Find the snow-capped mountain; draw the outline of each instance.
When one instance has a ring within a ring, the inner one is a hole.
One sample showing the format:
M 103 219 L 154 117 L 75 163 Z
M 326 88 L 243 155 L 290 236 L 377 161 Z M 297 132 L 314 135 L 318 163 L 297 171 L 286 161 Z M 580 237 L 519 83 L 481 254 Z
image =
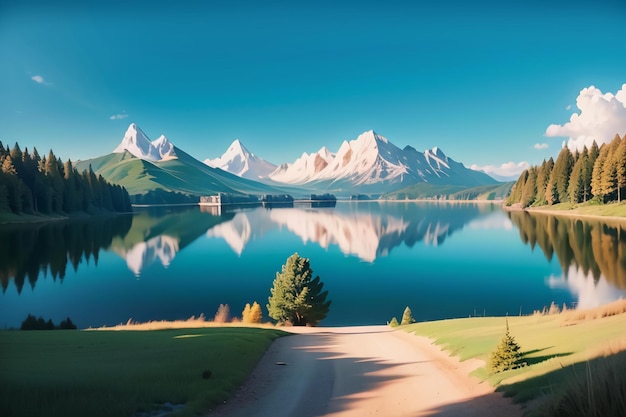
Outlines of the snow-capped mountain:
M 325 147 L 312 154 L 305 153 L 293 163 L 284 163 L 271 172 L 260 175 L 252 167 L 259 158 L 249 153 L 239 141 L 235 141 L 224 155 L 220 158 L 204 161 L 212 166 L 219 167 L 236 175 L 243 176 L 265 182 L 269 182 L 320 189 L 335 191 L 344 190 L 371 192 L 389 191 L 389 187 L 395 189 L 418 183 L 445 184 L 471 186 L 493 184 L 497 181 L 484 173 L 469 169 L 448 157 L 437 147 L 420 152 L 409 146 L 401 149 L 384 137 L 371 130 L 360 134 L 356 139 L 343 142 L 336 153 L 332 153 Z
M 327 167 L 335 159 L 335 154 L 331 153 L 326 147 L 322 147 L 318 152 L 310 154 L 305 153 L 293 163 L 286 163 L 279 166 L 276 170 L 269 174 L 269 178 L 277 182 L 293 184 L 303 184 L 315 179 L 317 175 Z
M 212 167 L 221 169 L 241 177 L 256 180 L 265 178 L 277 168 L 275 165 L 258 157 L 247 150 L 237 138 L 221 157 L 213 159 L 207 159 L 202 162 Z
M 396 188 L 417 183 L 450 184 L 471 186 L 496 183 L 494 179 L 483 173 L 469 169 L 448 157 L 437 147 L 420 152 L 409 146 L 401 149 L 384 137 L 373 131 L 367 131 L 350 141 L 344 141 L 336 154 L 324 153 L 323 163 L 315 164 L 310 161 L 321 156 L 320 152 L 310 155 L 305 154 L 294 163 L 281 166 L 269 176 L 273 181 L 295 185 L 316 185 L 329 189 L 356 189 L 373 192 L 387 190 L 391 186 Z
M 150 161 L 161 161 L 178 158 L 174 149 L 174 145 L 163 135 L 154 141 L 150 141 L 146 134 L 134 123 L 131 123 L 128 128 L 121 142 L 113 151 L 113 153 L 122 153 L 126 151 L 139 158 Z

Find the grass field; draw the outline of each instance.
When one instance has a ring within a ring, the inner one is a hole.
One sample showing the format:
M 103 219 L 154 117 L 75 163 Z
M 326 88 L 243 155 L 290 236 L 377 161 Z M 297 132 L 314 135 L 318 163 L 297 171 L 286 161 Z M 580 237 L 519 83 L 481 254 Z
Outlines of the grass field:
M 0 387 L 0 417 L 44 416 L 130 416 L 156 408 L 166 402 L 185 405 L 174 416 L 192 416 L 199 415 L 226 399 L 243 382 L 274 339 L 286 334 L 278 330 L 237 327 L 215 328 L 148 331 L 0 331 Z
M 626 202 L 616 203 L 618 202 L 613 202 L 605 204 L 601 204 L 594 200 L 583 203 L 573 205 L 570 203 L 561 203 L 550 206 L 543 206 L 531 207 L 530 211 L 554 212 L 554 214 L 559 214 L 559 212 L 570 215 L 593 216 L 604 217 L 626 217 Z
M 602 367 L 603 358 L 610 356 L 619 357 L 621 369 L 626 369 L 626 359 L 623 353 L 626 349 L 626 313 L 607 316 L 601 312 L 613 308 L 616 313 L 626 310 L 626 301 L 619 301 L 611 305 L 603 307 L 595 315 L 592 311 L 585 315 L 575 310 L 553 315 L 535 315 L 508 318 L 511 334 L 522 348 L 526 366 L 493 375 L 486 366 L 473 371 L 473 375 L 495 386 L 520 403 L 541 398 L 545 394 L 552 395 L 568 388 L 575 377 L 589 375 L 588 364 L 593 362 L 595 367 Z M 505 317 L 486 317 L 449 320 L 418 323 L 401 327 L 406 331 L 431 338 L 444 349 L 463 360 L 475 358 L 488 362 L 489 356 L 505 334 Z

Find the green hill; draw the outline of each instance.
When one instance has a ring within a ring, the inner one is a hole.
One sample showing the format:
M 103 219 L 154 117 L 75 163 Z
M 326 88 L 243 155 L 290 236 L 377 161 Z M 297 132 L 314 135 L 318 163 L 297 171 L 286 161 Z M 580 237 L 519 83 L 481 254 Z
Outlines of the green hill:
M 167 193 L 180 193 L 190 196 L 197 196 L 214 194 L 220 192 L 239 194 L 274 194 L 281 193 L 285 191 L 253 181 L 241 178 L 218 169 L 212 168 L 195 159 L 179 149 L 175 149 L 179 158 L 157 162 L 152 162 L 140 159 L 127 152 L 121 153 L 113 153 L 93 159 L 78 162 L 74 165 L 80 171 L 91 167 L 97 175 L 101 175 L 110 182 L 124 186 L 131 196 L 136 195 L 142 195 L 157 190 L 161 190 Z
M 445 185 L 425 183 L 419 183 L 388 193 L 383 194 L 380 198 L 389 200 L 420 199 L 438 199 L 461 200 L 498 200 L 506 198 L 509 195 L 513 182 L 501 183 L 471 187 L 459 185 Z

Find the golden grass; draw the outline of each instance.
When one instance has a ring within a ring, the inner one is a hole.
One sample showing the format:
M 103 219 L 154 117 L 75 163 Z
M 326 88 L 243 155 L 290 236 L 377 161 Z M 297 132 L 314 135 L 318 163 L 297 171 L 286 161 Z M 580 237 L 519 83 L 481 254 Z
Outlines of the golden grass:
M 561 313 L 562 323 L 564 325 L 573 325 L 583 321 L 594 320 L 626 313 L 626 300 L 622 299 L 610 303 L 596 308 L 582 310 L 568 310 Z
M 182 320 L 166 321 L 166 320 L 142 322 L 137 322 L 130 319 L 125 324 L 121 323 L 117 325 L 109 327 L 90 328 L 85 330 L 130 331 L 128 330 L 138 331 L 166 330 L 175 329 L 209 328 L 220 327 L 235 327 L 258 328 L 265 328 L 272 329 L 278 327 L 271 323 L 245 323 L 236 318 L 228 322 L 222 322 L 208 321 L 202 313 L 199 317 L 192 316 L 186 320 Z

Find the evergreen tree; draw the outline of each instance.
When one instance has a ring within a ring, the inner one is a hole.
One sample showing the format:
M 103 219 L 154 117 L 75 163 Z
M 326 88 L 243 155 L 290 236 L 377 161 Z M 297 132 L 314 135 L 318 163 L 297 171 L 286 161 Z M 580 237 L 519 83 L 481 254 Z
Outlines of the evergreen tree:
M 392 327 L 398 327 L 399 325 L 397 318 L 394 316 L 389 323 L 389 326 Z
M 563 147 L 556 160 L 552 173 L 552 181 L 555 188 L 553 190 L 553 204 L 560 202 L 568 201 L 568 194 L 569 179 L 574 163 L 574 159 L 571 152 L 568 147 Z
M 522 357 L 521 348 L 510 334 L 509 327 L 507 318 L 506 323 L 506 331 L 505 335 L 496 349 L 496 350 L 491 353 L 489 364 L 491 370 L 495 373 L 506 371 L 520 366 Z
M 546 190 L 551 174 L 554 164 L 552 157 L 547 161 L 544 159 L 540 167 L 537 172 L 536 185 L 535 184 L 536 194 L 536 205 L 543 205 L 547 204 L 546 199 Z
M 528 171 L 528 178 L 527 178 L 522 192 L 521 199 L 521 204 L 523 208 L 528 207 L 534 203 L 536 199 L 537 192 L 536 188 L 537 180 L 537 167 L 531 167 Z
M 621 202 L 622 190 L 626 185 L 626 135 L 620 142 L 619 146 L 617 148 L 614 158 L 616 169 L 616 178 L 617 198 L 618 202 Z
M 415 319 L 413 318 L 411 309 L 407 306 L 404 311 L 402 316 L 401 325 L 406 325 L 410 324 L 415 323 Z
M 307 325 L 316 326 L 328 313 L 331 301 L 326 301 L 328 291 L 322 291 L 323 284 L 318 276 L 312 279 L 313 273 L 308 258 L 302 258 L 295 252 L 282 267 L 282 272 L 277 272 L 273 284 L 267 306 L 270 317 L 281 323 L 289 323 L 293 325 Z
M 525 184 L 529 174 L 528 170 L 524 170 L 520 175 L 520 176 L 512 188 L 511 193 L 507 199 L 506 204 L 509 205 L 519 203 L 521 202 L 522 195 Z
M 604 175 L 603 173 L 606 159 L 607 160 L 609 148 L 604 144 L 600 149 L 598 156 L 595 161 L 594 166 L 592 172 L 591 185 L 592 193 L 600 202 L 604 202 L 605 194 L 605 190 L 603 187 L 602 179 Z
M 588 156 L 586 146 L 574 164 L 569 181 L 568 190 L 569 199 L 572 204 L 576 204 L 582 202 L 584 193 L 585 186 L 584 182 L 585 180 L 584 175 L 587 163 L 588 163 Z

